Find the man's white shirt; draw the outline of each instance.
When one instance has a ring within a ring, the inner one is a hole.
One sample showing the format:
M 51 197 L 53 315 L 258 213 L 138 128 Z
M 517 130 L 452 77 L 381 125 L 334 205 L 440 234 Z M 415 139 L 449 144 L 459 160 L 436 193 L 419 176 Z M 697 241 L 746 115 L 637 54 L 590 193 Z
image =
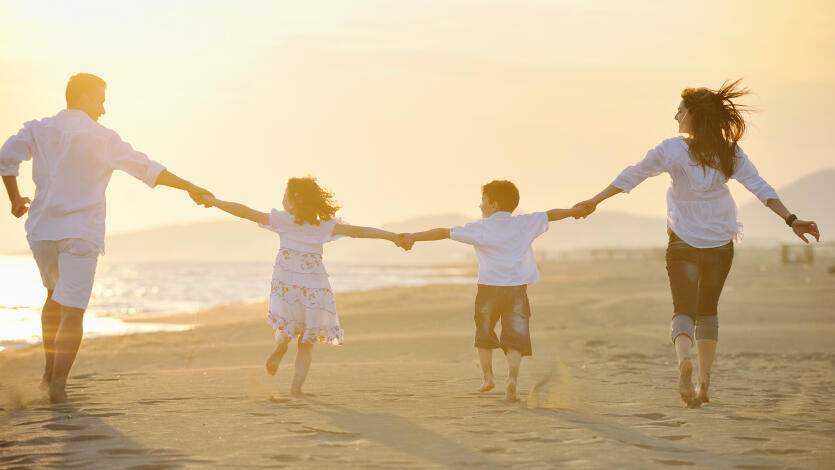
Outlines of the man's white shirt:
M 25 226 L 29 241 L 78 238 L 93 242 L 103 253 L 104 245 L 106 206 L 105 191 L 114 170 L 122 170 L 152 187 L 165 167 L 125 143 L 116 132 L 101 125 L 80 110 L 66 109 L 51 117 L 27 122 L 18 133 L 7 140 L 0 150 L 0 176 L 19 175 L 19 166 L 22 161 L 33 159 L 33 178 L 36 188 Z

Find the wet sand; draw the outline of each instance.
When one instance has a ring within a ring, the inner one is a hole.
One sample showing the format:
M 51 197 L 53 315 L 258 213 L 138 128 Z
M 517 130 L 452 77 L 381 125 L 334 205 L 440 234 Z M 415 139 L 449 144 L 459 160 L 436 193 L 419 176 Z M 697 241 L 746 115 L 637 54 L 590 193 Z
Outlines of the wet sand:
M 835 411 L 831 399 L 835 386 L 835 275 L 827 274 L 826 263 L 810 266 L 780 266 L 775 259 L 746 256 L 740 249 L 720 304 L 720 342 L 711 385 L 711 402 L 697 409 L 684 409 L 679 402 L 674 354 L 668 336 L 671 306 L 663 260 L 542 262 L 542 281 L 530 288 L 534 356 L 523 361 L 519 383 L 521 403 L 503 402 L 504 360 L 497 352 L 494 359 L 498 382 L 493 392 L 475 393 L 481 379 L 472 342 L 472 307 L 476 286 L 434 286 L 338 294 L 337 304 L 345 332 L 344 347 L 317 346 L 305 391 L 313 395 L 295 400 L 287 395 L 296 351 L 292 345 L 275 378 L 265 374 L 263 362 L 272 346 L 272 330 L 264 319 L 265 304 L 238 305 L 171 317 L 165 321 L 197 324 L 195 330 L 85 340 L 68 387 L 71 403 L 51 407 L 36 388 L 43 363 L 39 346 L 0 353 L 0 468 L 54 467 L 151 469 L 221 467 L 238 468 L 681 468 L 773 469 L 784 468 L 830 468 L 835 458 Z

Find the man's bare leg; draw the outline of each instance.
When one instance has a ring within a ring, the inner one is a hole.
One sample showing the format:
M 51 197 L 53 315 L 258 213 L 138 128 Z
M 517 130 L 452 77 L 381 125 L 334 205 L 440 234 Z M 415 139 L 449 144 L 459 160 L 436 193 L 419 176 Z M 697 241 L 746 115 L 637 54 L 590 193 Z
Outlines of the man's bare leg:
M 521 363 L 522 356 L 522 352 L 512 349 L 508 349 L 507 352 L 506 357 L 508 365 L 508 373 L 505 400 L 509 402 L 515 402 L 519 401 L 517 390 L 518 375 Z
M 51 381 L 55 354 L 55 338 L 61 319 L 61 305 L 52 300 L 53 290 L 48 290 L 47 298 L 43 306 L 41 315 L 43 347 L 45 356 L 45 364 L 43 377 L 39 387 L 43 390 L 47 390 Z
M 298 346 L 298 350 L 295 362 L 295 370 L 290 392 L 292 396 L 302 396 L 302 387 L 306 379 L 312 360 L 313 344 L 306 343 L 299 341 Z
M 493 350 L 485 348 L 477 348 L 478 352 L 479 360 L 483 376 L 483 384 L 479 387 L 478 392 L 485 392 L 494 388 L 495 384 L 495 380 L 492 365 Z
M 55 403 L 62 403 L 67 401 L 65 389 L 67 380 L 78 351 L 83 335 L 83 317 L 85 310 L 61 305 L 61 321 L 55 336 L 55 350 L 52 374 L 49 388 L 50 402 Z
M 268 357 L 266 361 L 266 370 L 268 374 L 274 376 L 276 373 L 282 359 L 287 351 L 289 342 L 291 341 L 291 337 L 281 334 L 275 348 Z
M 697 339 L 696 342 L 699 355 L 698 361 L 699 363 L 699 381 L 696 392 L 699 399 L 703 402 L 709 402 L 708 390 L 710 382 L 710 373 L 717 346 L 717 341 L 710 339 Z

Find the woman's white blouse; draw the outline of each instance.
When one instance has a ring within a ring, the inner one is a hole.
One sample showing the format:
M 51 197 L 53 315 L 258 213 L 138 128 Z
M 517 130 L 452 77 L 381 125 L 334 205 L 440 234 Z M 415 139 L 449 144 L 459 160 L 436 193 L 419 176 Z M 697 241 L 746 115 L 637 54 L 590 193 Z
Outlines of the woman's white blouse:
M 688 145 L 682 136 L 665 140 L 649 151 L 643 160 L 623 170 L 611 184 L 627 193 L 647 178 L 666 172 L 671 175 L 671 185 L 667 193 L 667 226 L 685 242 L 697 248 L 711 248 L 721 246 L 732 240 L 740 241 L 742 237 L 742 224 L 737 221 L 737 208 L 728 188 L 727 179 L 720 170 L 703 167 L 691 159 Z M 770 199 L 778 199 L 777 193 L 758 173 L 756 167 L 739 147 L 733 177 L 765 204 Z

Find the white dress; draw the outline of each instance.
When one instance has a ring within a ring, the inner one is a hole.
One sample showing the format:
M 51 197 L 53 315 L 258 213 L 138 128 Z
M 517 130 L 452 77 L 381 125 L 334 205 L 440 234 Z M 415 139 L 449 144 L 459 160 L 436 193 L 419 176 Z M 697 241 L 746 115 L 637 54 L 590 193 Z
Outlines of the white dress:
M 301 225 L 295 223 L 292 214 L 274 209 L 270 213 L 270 224 L 261 226 L 279 234 L 281 240 L 280 249 L 275 261 L 270 293 L 268 320 L 275 329 L 276 339 L 283 335 L 311 344 L 318 342 L 341 346 L 343 339 L 343 333 L 336 312 L 334 298 L 322 257 L 322 245 L 341 236 L 333 236 L 333 227 L 341 221 L 334 218 L 316 225 L 306 223 Z

